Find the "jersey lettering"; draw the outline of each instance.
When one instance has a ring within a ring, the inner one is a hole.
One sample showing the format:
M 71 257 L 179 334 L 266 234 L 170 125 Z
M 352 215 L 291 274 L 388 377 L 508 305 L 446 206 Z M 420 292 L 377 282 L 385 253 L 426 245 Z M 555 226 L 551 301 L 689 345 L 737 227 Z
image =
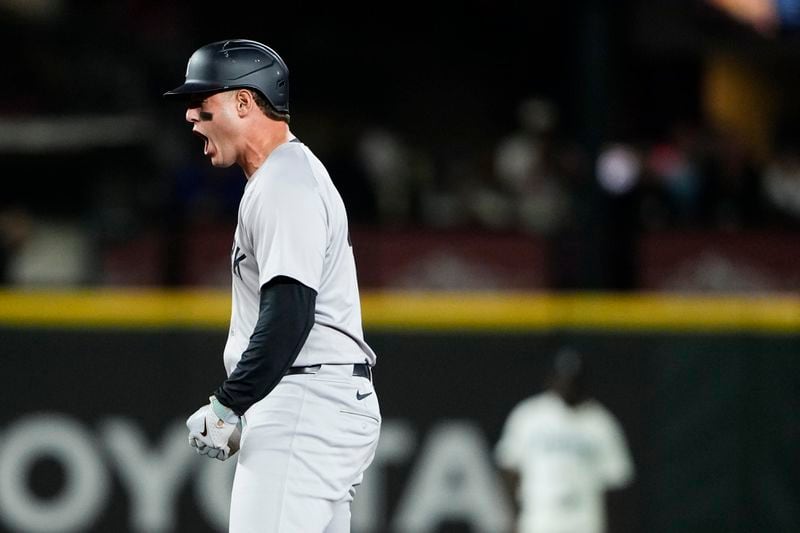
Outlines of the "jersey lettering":
M 240 254 L 241 249 L 234 244 L 235 248 L 232 257 L 233 262 L 232 267 L 233 274 L 237 276 L 242 281 L 242 277 L 240 267 L 240 262 L 247 258 L 246 254 L 242 253 Z

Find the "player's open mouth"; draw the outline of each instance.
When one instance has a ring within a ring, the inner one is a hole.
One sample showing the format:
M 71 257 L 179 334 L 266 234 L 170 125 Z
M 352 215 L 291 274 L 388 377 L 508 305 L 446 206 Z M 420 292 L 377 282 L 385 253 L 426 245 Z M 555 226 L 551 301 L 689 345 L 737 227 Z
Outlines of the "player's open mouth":
M 204 141 L 204 154 L 207 155 L 208 153 L 209 141 L 207 137 L 198 131 L 194 130 L 193 131 L 192 133 L 200 138 Z

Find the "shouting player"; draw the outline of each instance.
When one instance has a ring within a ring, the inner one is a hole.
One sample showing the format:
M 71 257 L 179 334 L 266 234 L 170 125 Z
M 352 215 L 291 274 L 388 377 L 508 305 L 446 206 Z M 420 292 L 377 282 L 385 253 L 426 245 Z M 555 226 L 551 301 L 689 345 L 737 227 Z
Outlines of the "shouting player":
M 358 286 L 345 206 L 324 165 L 289 129 L 289 74 L 286 64 L 274 50 L 256 41 L 236 39 L 211 43 L 198 48 L 189 59 L 184 83 L 164 96 L 183 100 L 187 108 L 185 118 L 204 143 L 204 153 L 215 167 L 241 166 L 247 181 L 240 204 L 232 251 L 232 312 L 224 359 L 227 378 L 187 421 L 190 443 L 202 454 L 224 460 L 240 449 L 231 494 L 230 533 L 272 532 L 336 533 L 350 531 L 350 501 L 373 458 L 379 437 L 381 418 L 377 396 L 371 379 L 376 356 L 363 336 Z

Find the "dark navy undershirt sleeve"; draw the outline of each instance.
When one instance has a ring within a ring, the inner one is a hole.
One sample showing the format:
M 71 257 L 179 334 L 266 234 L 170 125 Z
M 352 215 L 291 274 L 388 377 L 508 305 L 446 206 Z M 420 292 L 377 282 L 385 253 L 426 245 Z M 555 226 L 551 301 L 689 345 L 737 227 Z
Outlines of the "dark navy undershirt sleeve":
M 252 405 L 266 396 L 277 384 L 296 359 L 314 323 L 316 292 L 293 278 L 278 276 L 261 287 L 259 316 L 248 346 L 235 369 L 223 384 L 213 393 L 222 404 L 230 408 L 240 416 Z

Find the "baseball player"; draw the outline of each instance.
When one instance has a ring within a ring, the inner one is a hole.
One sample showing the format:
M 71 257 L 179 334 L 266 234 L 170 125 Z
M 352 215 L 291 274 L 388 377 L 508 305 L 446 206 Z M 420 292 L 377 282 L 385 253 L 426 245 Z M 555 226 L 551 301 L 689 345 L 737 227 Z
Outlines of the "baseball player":
M 382 422 L 371 373 L 377 357 L 363 336 L 358 286 L 345 206 L 321 161 L 289 129 L 289 74 L 286 64 L 274 50 L 256 41 L 236 39 L 210 43 L 197 49 L 189 59 L 184 84 L 164 94 L 186 102 L 185 118 L 204 145 L 204 153 L 215 167 L 241 166 L 247 181 L 240 204 L 231 257 L 232 281 L 232 312 L 224 359 L 227 378 L 187 421 L 190 443 L 199 453 L 222 460 L 239 450 L 232 492 L 229 523 L 232 533 L 303 532 L 345 533 L 350 527 L 350 505 L 364 472 L 373 460 Z
M 576 351 L 565 347 L 556 357 L 548 389 L 517 404 L 508 416 L 495 450 L 497 462 L 505 472 L 520 506 L 518 532 L 523 533 L 603 533 L 606 529 L 604 492 L 608 489 L 623 487 L 632 481 L 633 465 L 624 434 L 616 418 L 601 404 L 586 395 L 584 361 Z

